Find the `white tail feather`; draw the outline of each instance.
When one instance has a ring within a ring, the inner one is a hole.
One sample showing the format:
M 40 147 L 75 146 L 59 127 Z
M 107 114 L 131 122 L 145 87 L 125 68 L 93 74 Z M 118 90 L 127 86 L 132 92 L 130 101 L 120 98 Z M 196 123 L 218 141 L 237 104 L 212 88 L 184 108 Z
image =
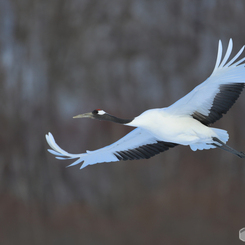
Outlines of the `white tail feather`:
M 216 133 L 215 137 L 216 137 L 224 143 L 228 142 L 229 136 L 226 130 L 214 128 L 210 128 L 214 131 L 215 135 Z M 199 142 L 201 143 L 197 143 L 190 145 L 190 147 L 193 151 L 200 150 L 216 148 L 216 146 L 211 144 L 210 142 L 207 143 L 203 142 Z

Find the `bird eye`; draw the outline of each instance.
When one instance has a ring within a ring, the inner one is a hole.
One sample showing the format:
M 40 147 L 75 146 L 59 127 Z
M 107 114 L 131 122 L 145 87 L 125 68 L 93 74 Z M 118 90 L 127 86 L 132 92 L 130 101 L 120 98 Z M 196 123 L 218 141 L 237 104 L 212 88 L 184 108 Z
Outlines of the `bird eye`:
M 98 110 L 94 110 L 93 109 L 92 114 L 98 114 Z

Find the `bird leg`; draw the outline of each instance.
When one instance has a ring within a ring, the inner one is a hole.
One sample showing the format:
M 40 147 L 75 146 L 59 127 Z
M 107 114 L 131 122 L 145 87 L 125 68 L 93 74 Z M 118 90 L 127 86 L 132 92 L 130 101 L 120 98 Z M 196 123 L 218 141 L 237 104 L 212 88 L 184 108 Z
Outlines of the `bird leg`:
M 242 152 L 240 152 L 232 148 L 224 143 L 216 137 L 211 138 L 214 139 L 212 140 L 218 143 L 215 143 L 211 144 L 213 145 L 231 153 L 241 158 L 245 158 L 245 154 Z

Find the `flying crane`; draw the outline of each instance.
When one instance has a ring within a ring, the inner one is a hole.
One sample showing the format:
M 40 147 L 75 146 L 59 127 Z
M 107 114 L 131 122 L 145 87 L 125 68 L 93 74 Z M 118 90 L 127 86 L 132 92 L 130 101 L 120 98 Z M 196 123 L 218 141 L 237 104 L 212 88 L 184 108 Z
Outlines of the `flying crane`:
M 234 154 L 241 158 L 245 158 L 245 154 L 234 149 L 226 145 L 229 136 L 226 130 L 210 127 L 209 126 L 221 118 L 232 106 L 238 98 L 244 87 L 245 79 L 245 69 L 244 58 L 237 61 L 244 49 L 244 45 L 240 50 L 229 62 L 228 60 L 232 51 L 233 43 L 231 38 L 226 52 L 222 60 L 222 42 L 219 41 L 217 58 L 215 66 L 213 71 L 209 78 L 199 85 L 186 95 L 168 107 L 147 110 L 135 118 L 129 119 L 122 119 L 111 115 L 100 109 L 95 110 L 89 113 L 81 114 L 73 118 L 89 118 L 113 122 L 129 126 L 136 127 L 135 129 L 114 143 L 94 151 L 86 151 L 86 153 L 76 154 L 71 154 L 60 148 L 55 141 L 53 136 L 50 132 L 46 136 L 47 142 L 52 149 L 47 150 L 51 153 L 55 155 L 57 159 L 75 159 L 75 162 L 68 166 L 73 166 L 83 162 L 80 169 L 93 164 L 105 162 L 112 162 L 124 160 L 147 159 L 155 155 L 165 151 L 178 145 L 190 146 L 192 151 L 215 148 L 219 148 Z

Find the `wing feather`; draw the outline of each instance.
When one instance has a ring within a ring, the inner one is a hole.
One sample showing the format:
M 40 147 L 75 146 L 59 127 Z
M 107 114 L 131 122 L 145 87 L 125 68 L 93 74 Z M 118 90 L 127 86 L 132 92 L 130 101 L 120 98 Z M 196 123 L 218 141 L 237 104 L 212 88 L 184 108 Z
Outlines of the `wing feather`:
M 233 42 L 232 39 L 230 39 L 226 53 L 220 65 L 218 66 L 223 67 L 229 58 L 232 51 L 233 46 Z

